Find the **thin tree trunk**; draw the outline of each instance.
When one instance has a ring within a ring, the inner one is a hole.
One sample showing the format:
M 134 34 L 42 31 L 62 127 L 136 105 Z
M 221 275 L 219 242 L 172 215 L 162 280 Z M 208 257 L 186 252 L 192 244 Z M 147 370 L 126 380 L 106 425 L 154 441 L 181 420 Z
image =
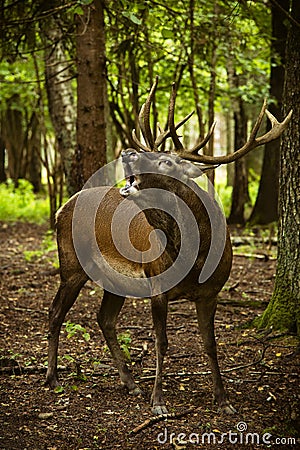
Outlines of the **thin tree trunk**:
M 245 158 L 241 158 L 234 163 L 234 181 L 232 195 L 231 211 L 227 223 L 244 225 L 245 221 L 244 214 L 245 204 L 249 201 L 247 168 Z M 241 148 L 247 140 L 247 120 L 242 99 L 239 99 L 237 107 L 234 112 L 234 143 L 235 149 Z
M 210 74 L 209 94 L 208 107 L 208 116 L 209 130 L 213 124 L 215 116 L 214 115 L 215 94 L 216 84 L 216 74 L 217 52 L 217 44 L 216 34 L 214 31 L 212 38 L 212 48 Z M 214 185 L 215 173 L 214 171 L 210 171 L 208 175 L 209 180 L 212 183 L 208 185 L 208 191 L 212 197 L 214 194 L 212 187 L 210 187 Z M 212 135 L 208 143 L 207 152 L 206 150 L 207 155 L 213 156 L 214 152 L 214 135 Z M 214 19 L 215 25 L 217 21 L 217 17 L 218 9 L 217 2 L 215 0 L 214 5 Z
M 41 23 L 42 33 L 46 48 L 45 53 L 45 74 L 49 111 L 63 165 L 66 180 L 68 195 L 74 194 L 71 171 L 71 167 L 76 141 L 76 120 L 75 115 L 76 111 L 73 96 L 71 81 L 72 75 L 71 68 L 71 64 L 66 53 L 62 39 L 63 37 L 63 32 L 56 16 L 50 16 L 50 18 Z
M 3 130 L 3 137 L 8 157 L 8 175 L 14 182 L 16 187 L 18 184 L 18 180 L 26 175 L 22 171 L 22 167 L 24 144 L 24 138 L 23 121 L 22 112 L 16 109 L 13 105 L 19 102 L 18 96 L 16 93 L 11 100 L 11 106 L 9 103 L 4 115 L 2 122 Z
M 6 181 L 5 162 L 5 145 L 4 141 L 1 136 L 0 139 L 0 183 L 2 183 Z
M 188 67 L 192 84 L 194 100 L 197 115 L 199 131 L 199 142 L 203 140 L 204 136 L 204 130 L 203 115 L 199 99 L 198 88 L 194 71 L 194 57 L 195 37 L 194 22 L 194 18 L 195 0 L 190 0 L 189 6 L 190 26 L 190 48 L 189 53 L 187 50 L 188 56 Z
M 27 141 L 27 157 L 28 161 L 27 174 L 26 178 L 30 181 L 33 186 L 34 192 L 39 192 L 41 189 L 41 159 L 40 155 L 41 149 L 41 129 L 37 113 L 34 112 L 32 116 L 30 126 L 31 132 L 30 137 Z

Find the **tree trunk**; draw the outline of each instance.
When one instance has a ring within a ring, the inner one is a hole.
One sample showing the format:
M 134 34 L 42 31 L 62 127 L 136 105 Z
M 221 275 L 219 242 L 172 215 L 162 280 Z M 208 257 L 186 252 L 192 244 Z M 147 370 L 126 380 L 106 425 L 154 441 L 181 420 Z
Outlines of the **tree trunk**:
M 24 138 L 23 121 L 22 112 L 15 107 L 15 106 L 20 100 L 16 93 L 10 100 L 7 106 L 7 109 L 4 113 L 2 121 L 2 125 L 3 137 L 8 158 L 8 175 L 14 182 L 16 187 L 18 184 L 18 180 L 25 177 L 23 160 L 24 146 Z
M 5 145 L 4 141 L 0 135 L 0 183 L 2 183 L 6 181 L 5 162 Z
M 274 291 L 270 302 L 259 322 L 259 327 L 267 327 L 272 326 L 277 329 L 292 331 L 300 335 L 300 310 L 299 306 L 300 296 L 300 188 L 299 180 L 300 176 L 300 60 L 299 46 L 300 38 L 300 5 L 299 0 L 293 0 L 286 48 L 286 65 L 284 93 L 284 114 L 292 108 L 293 112 L 292 120 L 288 130 L 284 134 L 281 147 L 281 156 L 279 202 L 279 225 L 278 258 Z
M 209 87 L 208 110 L 208 114 L 209 130 L 213 124 L 215 116 L 214 108 L 215 108 L 216 82 L 217 51 L 217 36 L 216 32 L 219 15 L 219 8 L 216 0 L 215 0 L 213 8 L 214 15 L 213 16 L 213 28 L 211 48 L 210 75 Z M 210 182 L 208 185 L 208 191 L 213 198 L 214 192 L 213 188 L 215 179 L 215 171 L 211 170 L 207 175 Z M 208 155 L 213 156 L 214 152 L 214 133 L 209 140 L 206 153 Z
M 34 112 L 31 119 L 30 128 L 31 130 L 30 137 L 27 141 L 27 160 L 28 162 L 26 178 L 28 179 L 33 186 L 33 189 L 35 193 L 39 192 L 41 189 L 41 160 L 40 156 L 41 150 L 41 130 L 39 120 L 37 113 Z
M 241 158 L 234 163 L 234 178 L 231 209 L 230 215 L 227 223 L 244 225 L 245 221 L 244 214 L 245 204 L 249 201 L 248 184 L 248 178 L 246 162 L 245 158 Z M 234 113 L 234 143 L 235 149 L 242 147 L 247 140 L 247 120 L 242 99 L 240 99 Z
M 250 225 L 259 224 L 267 224 L 278 220 L 278 201 L 279 179 L 280 149 L 280 141 L 279 139 L 270 143 L 266 144 L 265 148 L 262 171 L 258 193 L 255 205 L 249 220 Z M 286 21 L 286 16 L 281 8 L 271 2 L 272 21 L 271 62 L 270 96 L 275 99 L 275 103 L 272 103 L 269 108 L 270 112 L 281 121 L 282 98 L 284 79 L 285 55 L 285 46 L 287 34 Z M 290 0 L 278 0 L 278 4 L 288 12 Z M 267 130 L 271 129 L 269 122 Z M 279 56 L 280 62 L 277 61 Z
M 61 156 L 64 171 L 66 179 L 67 189 L 69 196 L 75 192 L 72 185 L 71 166 L 75 150 L 76 140 L 76 120 L 75 113 L 76 113 L 71 83 L 72 74 L 70 69 L 71 65 L 65 50 L 63 42 L 63 32 L 60 26 L 58 18 L 53 15 L 41 23 L 42 32 L 45 48 L 45 74 L 49 111 L 54 130 L 59 152 Z
M 234 148 L 233 141 L 233 133 L 232 131 L 234 127 L 233 126 L 233 116 L 232 111 L 227 111 L 225 116 L 226 120 L 226 153 L 227 155 L 231 153 L 232 153 L 232 149 Z M 226 184 L 228 186 L 232 186 L 233 188 L 234 180 L 234 165 L 232 164 L 227 164 L 226 167 L 226 171 L 227 175 Z
M 95 172 L 101 167 L 106 164 L 106 133 L 105 110 L 106 77 L 105 68 L 105 42 L 103 8 L 103 0 L 94 0 L 93 3 L 87 6 L 82 6 L 85 14 L 77 17 L 77 30 L 76 34 L 78 79 L 77 80 L 77 145 L 72 167 L 74 187 L 78 190 L 82 188 L 84 184 L 90 177 Z

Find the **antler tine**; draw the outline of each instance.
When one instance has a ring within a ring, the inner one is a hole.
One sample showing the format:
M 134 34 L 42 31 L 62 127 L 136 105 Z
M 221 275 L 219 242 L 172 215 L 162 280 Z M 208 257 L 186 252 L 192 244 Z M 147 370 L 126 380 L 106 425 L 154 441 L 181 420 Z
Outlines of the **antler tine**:
M 183 159 L 201 163 L 214 164 L 225 164 L 233 162 L 245 155 L 252 150 L 257 147 L 272 141 L 279 137 L 287 127 L 291 119 L 292 113 L 292 109 L 282 122 L 278 122 L 276 118 L 266 109 L 267 104 L 265 99 L 259 115 L 248 140 L 243 146 L 232 154 L 218 157 L 195 154 L 184 151 L 179 154 Z M 263 117 L 265 113 L 271 122 L 272 127 L 270 131 L 261 136 L 256 138 L 257 133 L 261 125 Z
M 170 135 L 173 141 L 175 147 L 175 151 L 181 151 L 185 150 L 177 135 L 174 120 L 174 114 L 176 95 L 176 86 L 174 82 L 172 85 L 172 93 L 170 99 L 169 107 L 168 124 Z
M 176 93 L 175 82 L 173 85 L 169 104 L 168 123 L 168 129 L 165 131 L 159 128 L 160 133 L 157 137 L 155 141 L 154 140 L 150 125 L 150 111 L 152 100 L 158 84 L 158 76 L 157 76 L 146 101 L 142 106 L 138 118 L 140 128 L 145 141 L 144 145 L 137 137 L 135 128 L 132 131 L 132 138 L 135 144 L 141 149 L 148 152 L 157 151 L 159 147 L 167 138 L 172 137 L 176 149 L 183 150 L 183 147 L 175 131 L 184 124 L 194 113 L 194 110 L 175 125 L 174 122 L 174 113 Z
M 145 103 L 142 106 L 138 118 L 140 128 L 145 141 L 146 146 L 139 140 L 136 134 L 136 130 L 134 128 L 132 131 L 132 138 L 136 145 L 141 149 L 148 152 L 152 152 L 155 148 L 156 144 L 155 145 L 154 140 L 150 125 L 150 113 L 151 103 L 158 84 L 158 77 L 157 75 L 155 81 L 152 86 L 149 94 Z
M 262 136 L 256 139 L 258 145 L 262 145 L 266 143 L 274 140 L 279 137 L 282 133 L 287 127 L 290 121 L 292 116 L 293 110 L 290 111 L 284 120 L 280 123 L 270 112 L 271 111 L 266 110 L 265 112 L 270 121 L 272 126 L 271 130 Z
M 136 135 L 136 131 L 134 128 L 132 131 L 132 138 L 134 142 L 137 146 L 139 148 L 147 152 L 151 152 L 153 150 L 142 143 L 138 138 Z
M 142 113 L 143 111 L 143 127 L 141 127 L 143 134 L 145 140 L 150 149 L 154 150 L 155 144 L 153 136 L 150 125 L 150 110 L 153 99 L 158 83 L 158 76 L 156 76 L 155 81 L 152 86 L 149 94 L 146 101 L 143 106 L 141 110 Z
M 170 131 L 169 129 L 165 131 L 161 131 L 160 135 L 157 138 L 155 142 L 157 148 L 158 147 L 167 139 L 167 138 L 171 136 Z M 188 121 L 190 117 L 194 114 L 194 111 L 193 111 L 190 113 L 179 122 L 175 125 L 175 130 L 176 130 L 181 127 L 184 123 Z
M 196 145 L 190 150 L 188 150 L 188 152 L 193 154 L 194 153 L 196 154 L 199 150 L 205 146 L 213 134 L 216 124 L 216 120 L 212 125 L 208 133 L 201 142 Z
M 148 146 L 149 144 L 146 134 L 146 131 L 144 125 L 144 118 L 145 104 L 146 103 L 142 104 L 139 114 L 138 119 L 139 126 L 145 141 Z M 137 136 L 136 137 L 137 139 Z

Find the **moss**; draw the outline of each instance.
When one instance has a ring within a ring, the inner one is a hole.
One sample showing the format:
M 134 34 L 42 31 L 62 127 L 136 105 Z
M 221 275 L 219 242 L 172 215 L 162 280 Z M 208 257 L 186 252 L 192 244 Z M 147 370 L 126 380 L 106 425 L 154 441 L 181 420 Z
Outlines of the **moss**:
M 255 326 L 259 328 L 265 328 L 272 327 L 277 330 L 292 332 L 300 334 L 300 314 L 298 302 L 295 295 L 285 283 L 278 283 L 277 281 L 273 295 L 269 304 L 262 316 L 255 320 Z

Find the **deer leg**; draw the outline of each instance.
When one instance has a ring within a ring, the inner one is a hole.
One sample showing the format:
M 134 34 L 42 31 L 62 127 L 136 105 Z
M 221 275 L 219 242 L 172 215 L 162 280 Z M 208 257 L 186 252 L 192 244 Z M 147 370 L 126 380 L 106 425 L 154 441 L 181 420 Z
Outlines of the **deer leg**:
M 55 297 L 49 310 L 49 324 L 48 347 L 48 365 L 46 377 L 46 384 L 49 384 L 52 389 L 59 385 L 57 371 L 57 356 L 60 330 L 66 315 L 74 303 L 78 295 L 80 290 L 88 279 L 84 273 L 76 273 L 66 281 L 62 281 Z
M 223 411 L 229 414 L 235 413 L 236 411 L 230 404 L 225 391 L 222 380 L 218 363 L 214 327 L 214 319 L 216 308 L 216 298 L 203 301 L 197 301 L 196 306 L 198 323 L 204 346 L 204 349 L 208 357 L 212 374 L 214 398 Z
M 102 331 L 110 351 L 119 373 L 122 384 L 126 386 L 130 394 L 137 395 L 142 393 L 141 389 L 136 384 L 127 366 L 124 354 L 121 349 L 117 340 L 116 327 L 117 319 L 125 300 L 125 297 L 120 297 L 114 294 L 104 291 L 104 295 L 102 301 L 97 317 L 98 323 Z
M 156 415 L 160 415 L 168 413 L 163 396 L 162 387 L 162 374 L 164 357 L 167 351 L 168 345 L 167 335 L 166 331 L 167 311 L 168 304 L 166 296 L 160 295 L 162 296 L 154 297 L 151 301 L 152 315 L 156 338 L 156 357 L 157 357 L 155 382 L 151 399 L 152 409 L 152 413 Z

